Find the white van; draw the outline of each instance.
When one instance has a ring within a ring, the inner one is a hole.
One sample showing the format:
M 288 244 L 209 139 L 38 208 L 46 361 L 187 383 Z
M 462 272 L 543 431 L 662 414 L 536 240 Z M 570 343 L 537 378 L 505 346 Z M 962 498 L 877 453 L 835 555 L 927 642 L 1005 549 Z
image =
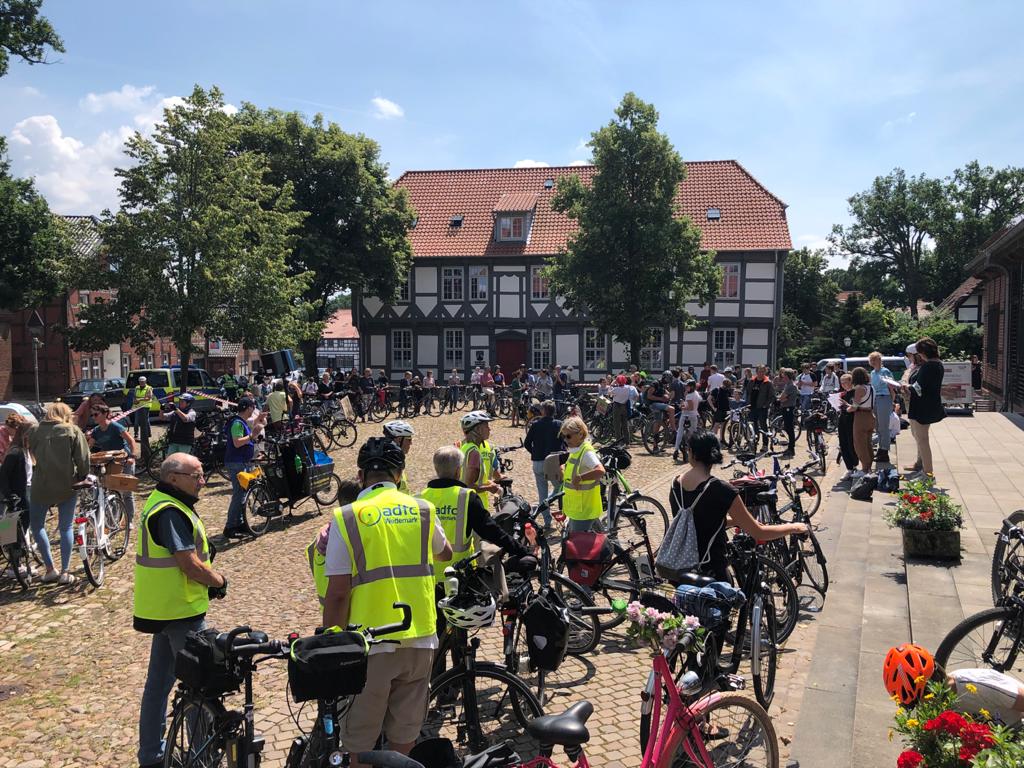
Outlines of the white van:
M 845 357 L 825 358 L 818 361 L 816 366 L 819 372 L 823 372 L 828 364 L 835 364 L 837 372 L 848 372 L 857 367 L 862 367 L 869 371 L 871 367 L 866 356 L 864 357 Z M 897 381 L 901 379 L 907 366 L 906 358 L 901 356 L 883 356 L 882 365 L 889 370 Z

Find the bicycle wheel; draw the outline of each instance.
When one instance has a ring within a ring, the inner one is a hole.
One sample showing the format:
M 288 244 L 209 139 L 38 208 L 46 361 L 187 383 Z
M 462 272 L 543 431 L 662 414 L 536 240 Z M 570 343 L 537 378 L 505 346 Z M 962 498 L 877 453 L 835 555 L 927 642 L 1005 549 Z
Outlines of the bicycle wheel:
M 337 474 L 332 473 L 328 480 L 328 482 L 323 489 L 315 492 L 314 497 L 318 504 L 326 506 L 334 504 L 337 500 L 341 485 L 341 481 Z
M 94 515 L 90 513 L 82 514 L 75 518 L 75 543 L 79 551 L 87 578 L 92 585 L 97 588 L 103 584 L 105 559 L 103 549 L 98 545 L 99 537 Z
M 226 748 L 228 737 L 232 735 L 227 729 L 221 731 L 218 726 L 227 720 L 225 711 L 219 703 L 210 702 L 192 694 L 185 694 L 174 701 L 170 728 L 167 735 L 165 764 L 177 768 L 228 768 L 229 758 Z
M 2 553 L 23 591 L 27 591 L 30 587 L 34 578 L 32 558 L 29 553 L 29 549 L 26 544 L 27 536 L 19 524 L 16 543 L 3 546 Z
M 561 574 L 553 573 L 549 577 L 552 588 L 567 607 L 569 614 L 569 629 L 568 654 L 582 655 L 594 650 L 601 635 L 601 627 L 597 616 L 585 615 L 581 612 L 583 608 L 595 606 L 594 600 L 583 587 L 570 580 Z
M 750 626 L 749 645 L 753 687 L 757 701 L 766 709 L 770 706 L 773 696 L 778 653 L 776 631 L 777 627 L 770 597 L 766 594 L 755 596 L 750 615 Z
M 615 552 L 612 560 L 593 587 L 593 597 L 595 605 L 602 607 L 610 607 L 613 600 L 622 599 L 628 602 L 639 599 L 640 593 L 640 578 L 637 565 L 628 552 L 618 545 L 613 544 Z M 620 625 L 626 618 L 624 613 L 616 612 L 598 617 L 602 631 Z M 559 573 L 565 569 L 565 563 L 559 559 Z
M 697 734 L 690 730 L 672 724 L 665 746 L 655 764 L 655 768 L 696 768 L 703 764 L 693 740 L 699 736 L 714 766 L 728 766 L 750 768 L 779 768 L 779 753 L 778 738 L 770 716 L 758 703 L 747 697 L 737 694 L 721 695 L 714 693 L 690 706 L 696 721 Z
M 793 502 L 797 494 L 797 488 L 801 489 L 802 496 L 801 503 L 804 519 L 794 520 L 796 522 L 804 522 L 810 519 L 819 509 L 821 502 L 821 491 L 819 483 L 814 477 L 804 474 L 796 474 L 793 478 L 787 477 L 782 478 L 778 486 L 788 500 L 786 504 Z M 786 505 L 780 503 L 780 507 Z
M 669 515 L 660 501 L 648 496 L 640 495 L 623 502 L 620 509 L 631 509 L 641 513 L 651 513 L 642 515 L 647 534 L 653 553 L 657 555 L 669 523 Z M 639 527 L 640 523 L 631 518 L 620 513 L 616 518 L 615 527 L 610 536 L 624 543 L 634 531 L 639 537 L 641 533 Z M 646 561 L 646 551 L 640 556 Z
M 111 561 L 115 561 L 121 558 L 126 552 L 131 536 L 133 522 L 130 517 L 125 502 L 119 493 L 111 491 L 107 493 L 106 501 L 105 516 L 107 532 L 107 543 L 104 549 L 105 556 Z
M 333 440 L 336 447 L 341 448 L 346 448 L 354 445 L 357 439 L 357 429 L 355 424 L 347 419 L 343 418 L 339 418 L 333 425 Z
M 1024 572 L 1024 537 L 1010 536 L 1001 531 L 997 538 L 992 557 L 991 576 L 991 584 L 993 604 L 998 605 L 1006 594 L 1017 574 Z M 1004 521 L 1004 527 L 1008 524 L 1012 527 L 1024 527 L 1024 509 L 1012 512 Z
M 315 449 L 328 454 L 334 442 L 332 432 L 323 426 L 313 427 L 312 434 L 313 445 Z
M 543 714 L 543 709 L 534 694 L 520 678 L 494 665 L 478 663 L 473 673 L 461 668 L 450 670 L 431 682 L 427 712 L 421 732 L 421 738 L 450 738 L 460 757 L 481 752 L 489 746 L 510 740 L 521 755 L 537 753 L 538 744 L 523 731 L 528 721 Z
M 165 457 L 166 452 L 164 446 L 152 446 L 146 461 L 144 463 L 144 468 L 147 475 L 155 482 L 159 482 L 159 473 L 160 467 Z
M 1024 642 L 1024 615 L 1016 608 L 1002 606 L 984 610 L 965 619 L 951 630 L 940 644 L 935 654 L 935 662 L 947 672 L 962 668 L 988 667 L 1020 679 L 1024 673 L 1024 657 L 1021 653 Z
M 782 644 L 790 635 L 795 628 L 799 615 L 799 596 L 792 578 L 783 566 L 773 559 L 758 555 L 758 566 L 761 571 L 763 582 L 769 586 L 776 622 L 777 641 Z
M 244 524 L 251 535 L 258 537 L 267 531 L 273 518 L 280 515 L 280 503 L 277 498 L 272 497 L 269 490 L 265 484 L 258 481 L 249 487 L 244 506 Z
M 820 545 L 809 525 L 807 538 L 799 540 L 799 554 L 802 572 L 812 586 L 824 595 L 827 591 L 829 584 L 829 577 L 827 567 L 827 562 Z
M 645 450 L 652 455 L 658 455 L 664 451 L 666 443 L 664 425 L 659 426 L 659 422 L 652 420 L 645 422 L 641 435 L 642 442 Z

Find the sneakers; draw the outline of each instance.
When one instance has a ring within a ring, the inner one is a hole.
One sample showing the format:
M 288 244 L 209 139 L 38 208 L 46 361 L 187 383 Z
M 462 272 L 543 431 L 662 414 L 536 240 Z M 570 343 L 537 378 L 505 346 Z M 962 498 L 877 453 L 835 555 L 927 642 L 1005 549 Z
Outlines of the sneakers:
M 240 527 L 234 527 L 230 528 L 225 528 L 222 533 L 223 538 L 228 539 L 242 539 L 246 537 L 246 533 L 244 529 Z
M 855 480 L 864 477 L 865 473 L 858 469 L 850 471 L 849 476 L 849 480 Z

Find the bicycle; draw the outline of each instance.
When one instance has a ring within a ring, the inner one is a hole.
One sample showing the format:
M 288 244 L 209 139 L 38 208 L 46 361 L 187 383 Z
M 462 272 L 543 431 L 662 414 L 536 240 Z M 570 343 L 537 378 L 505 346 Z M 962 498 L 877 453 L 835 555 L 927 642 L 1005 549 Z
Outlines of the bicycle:
M 255 706 L 252 682 L 253 675 L 263 661 L 288 659 L 296 642 L 303 642 L 294 634 L 286 641 L 270 640 L 265 633 L 241 625 L 227 633 L 204 631 L 223 658 L 214 660 L 179 653 L 175 671 L 179 681 L 171 709 L 171 723 L 167 736 L 164 764 L 178 768 L 202 768 L 225 765 L 259 768 L 266 739 L 255 731 Z M 324 699 L 311 734 L 295 739 L 286 762 L 286 768 L 316 768 L 347 765 L 351 756 L 340 747 L 336 699 Z M 403 622 L 364 630 L 351 624 L 347 631 L 363 635 L 362 654 L 366 654 L 368 646 L 382 642 L 377 637 L 409 628 L 412 615 L 407 605 L 395 603 L 404 613 Z M 375 751 L 360 753 L 355 758 L 360 762 L 385 768 L 422 768 L 419 763 L 396 753 Z M 241 710 L 227 710 L 225 698 L 239 692 L 241 686 L 244 698 Z M 289 664 L 289 679 L 294 675 Z
M 772 479 L 776 481 L 791 504 L 799 491 L 812 500 L 804 511 L 808 519 L 812 518 L 820 507 L 822 495 L 820 486 L 817 480 L 806 472 L 817 464 L 816 459 L 794 469 L 787 465 L 781 468 L 777 463 L 773 471 Z M 737 464 L 743 464 L 747 471 L 733 469 L 733 479 L 739 479 L 745 477 L 753 479 L 767 477 L 766 473 L 756 467 L 759 461 L 768 457 L 775 459 L 784 454 L 779 452 L 766 451 L 759 453 L 739 453 L 733 461 L 721 468 L 726 469 L 731 468 Z
M 988 667 L 1020 679 L 1024 675 L 1024 586 L 1019 581 L 1014 581 L 1008 594 L 1002 598 L 1000 605 L 983 610 L 966 618 L 949 631 L 935 652 L 935 663 L 947 672 L 963 668 Z
M 123 460 L 125 455 L 123 451 L 99 454 L 94 454 L 90 457 L 91 467 L 95 471 L 84 480 L 72 486 L 78 491 L 78 510 L 74 520 L 74 545 L 78 549 L 88 581 L 98 589 L 103 583 L 105 571 L 105 561 L 117 561 L 127 550 L 133 522 L 120 492 L 133 492 L 137 487 L 138 481 L 135 477 L 109 473 L 106 468 L 110 463 Z
M 28 511 L 23 499 L 15 495 L 10 495 L 4 501 L 3 509 L 0 509 L 0 554 L 23 590 L 29 589 L 35 576 L 35 569 L 42 564 L 29 531 Z
M 1016 510 L 1004 519 L 1000 531 L 996 533 L 997 541 L 993 551 L 991 571 L 991 584 L 993 605 L 997 606 L 1003 603 L 1009 592 L 1012 585 L 1020 581 L 1024 573 L 1024 510 Z

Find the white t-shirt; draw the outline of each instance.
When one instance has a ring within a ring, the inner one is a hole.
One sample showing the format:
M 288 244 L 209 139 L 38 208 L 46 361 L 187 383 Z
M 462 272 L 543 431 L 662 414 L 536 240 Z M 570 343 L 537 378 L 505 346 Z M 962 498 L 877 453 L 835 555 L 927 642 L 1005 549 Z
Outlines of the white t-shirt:
M 588 450 L 581 456 L 579 464 L 579 474 L 583 474 L 592 471 L 601 464 L 600 460 L 597 454 L 594 450 Z
M 623 404 L 636 400 L 639 396 L 635 387 L 629 384 L 621 386 L 613 386 L 610 391 L 610 396 L 613 402 Z
M 689 419 L 693 426 L 696 422 L 696 417 L 700 404 L 703 399 L 699 392 L 693 392 L 687 394 L 684 400 L 683 419 Z
M 1023 712 L 1014 709 L 1014 705 L 1021 694 L 1021 684 L 1014 678 L 989 668 L 970 668 L 955 670 L 949 674 L 959 698 L 956 707 L 960 711 L 971 714 L 977 714 L 984 708 L 992 718 L 1010 726 L 1018 724 L 1024 716 Z M 973 685 L 977 692 L 972 692 L 966 688 L 968 684 Z
M 709 375 L 707 382 L 709 391 L 713 391 L 719 388 L 724 383 L 726 376 L 720 372 L 716 372 Z
M 822 376 L 820 388 L 823 393 L 829 393 L 837 391 L 839 388 L 839 379 L 837 374 L 833 373 L 832 374 L 826 373 Z
M 331 521 L 325 558 L 325 575 L 352 575 L 352 566 L 349 552 L 338 526 L 338 521 L 336 517 Z M 435 527 L 432 538 L 432 550 L 435 556 L 443 551 L 447 542 L 444 531 L 439 519 L 435 518 Z M 400 646 L 411 647 L 436 649 L 438 645 L 436 633 L 426 637 L 409 640 L 401 641 Z M 362 491 L 356 499 L 363 498 L 371 492 L 379 489 L 396 490 L 395 483 L 383 482 L 374 485 Z M 371 647 L 370 654 L 392 652 L 398 645 L 392 643 L 382 643 Z
M 814 390 L 814 378 L 808 373 L 801 373 L 797 379 L 800 394 L 813 394 Z

